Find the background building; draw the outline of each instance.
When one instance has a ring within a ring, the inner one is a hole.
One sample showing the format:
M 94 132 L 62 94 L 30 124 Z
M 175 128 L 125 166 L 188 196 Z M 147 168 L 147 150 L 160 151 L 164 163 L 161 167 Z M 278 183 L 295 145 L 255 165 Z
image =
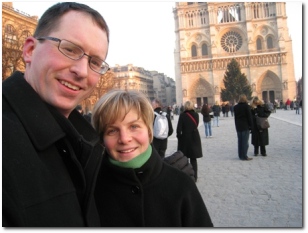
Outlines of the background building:
M 22 48 L 26 38 L 29 36 L 33 35 L 35 29 L 37 24 L 38 18 L 37 16 L 32 16 L 22 11 L 13 8 L 12 2 L 2 2 L 2 80 L 6 79 L 9 76 L 16 70 L 25 71 L 25 65 L 21 55 L 22 55 Z
M 114 76 L 114 87 L 117 88 L 126 90 L 131 89 L 137 90 L 145 94 L 150 101 L 156 98 L 160 99 L 160 100 L 164 106 L 172 105 L 175 101 L 175 82 L 164 74 L 157 71 L 148 71 L 141 67 L 133 66 L 132 63 L 124 66 L 116 65 L 115 67 L 111 67 L 111 71 L 113 72 Z
M 176 99 L 178 104 L 190 100 L 200 106 L 204 103 L 212 104 L 216 101 L 220 101 L 220 91 L 224 86 L 223 79 L 228 64 L 234 57 L 241 66 L 241 72 L 245 73 L 253 91 L 252 95 L 257 96 L 265 101 L 293 99 L 296 95 L 296 85 L 293 60 L 292 43 L 287 27 L 286 2 L 181 2 L 177 2 L 174 10 L 176 41 L 175 53 Z

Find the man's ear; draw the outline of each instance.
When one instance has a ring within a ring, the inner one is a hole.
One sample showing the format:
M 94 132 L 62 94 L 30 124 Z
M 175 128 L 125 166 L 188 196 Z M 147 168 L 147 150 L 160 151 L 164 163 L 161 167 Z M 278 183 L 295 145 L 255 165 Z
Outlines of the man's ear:
M 23 56 L 25 63 L 31 63 L 32 58 L 32 54 L 35 46 L 36 40 L 35 38 L 31 36 L 32 37 L 28 37 L 25 42 L 23 49 Z

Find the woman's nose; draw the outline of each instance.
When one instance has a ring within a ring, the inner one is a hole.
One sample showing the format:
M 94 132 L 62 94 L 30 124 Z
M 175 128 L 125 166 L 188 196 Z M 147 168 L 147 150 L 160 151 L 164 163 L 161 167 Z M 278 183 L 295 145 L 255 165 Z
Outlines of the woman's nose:
M 131 138 L 131 133 L 127 130 L 124 130 L 120 131 L 119 139 L 120 143 L 124 143 L 123 144 L 127 143 L 131 140 L 132 136 Z

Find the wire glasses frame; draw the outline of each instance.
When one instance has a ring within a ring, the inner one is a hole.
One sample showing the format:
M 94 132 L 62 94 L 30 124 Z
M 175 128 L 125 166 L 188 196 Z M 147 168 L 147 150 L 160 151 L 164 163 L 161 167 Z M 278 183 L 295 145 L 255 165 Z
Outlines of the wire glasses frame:
M 39 40 L 49 40 L 57 42 L 59 42 L 58 46 L 58 50 L 64 55 L 69 58 L 73 60 L 78 60 L 85 56 L 89 57 L 89 67 L 95 72 L 101 74 L 105 74 L 109 69 L 109 65 L 104 61 L 96 57 L 94 57 L 90 56 L 83 51 L 80 47 L 71 42 L 67 40 L 61 39 L 63 40 L 53 37 L 40 37 L 36 39 Z

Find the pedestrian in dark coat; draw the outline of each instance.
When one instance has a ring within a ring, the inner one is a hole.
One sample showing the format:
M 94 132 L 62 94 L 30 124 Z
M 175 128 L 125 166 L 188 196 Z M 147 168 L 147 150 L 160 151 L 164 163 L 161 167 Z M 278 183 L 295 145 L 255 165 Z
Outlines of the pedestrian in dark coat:
M 199 115 L 194 110 L 193 104 L 188 100 L 184 105 L 184 112 L 180 114 L 177 126 L 177 131 L 178 145 L 177 149 L 183 152 L 189 159 L 195 172 L 195 180 L 197 181 L 198 176 L 198 172 L 197 159 L 203 157 L 202 150 L 200 135 L 198 130 L 199 120 Z
M 252 129 L 252 120 L 251 111 L 250 107 L 247 102 L 247 98 L 245 94 L 240 95 L 240 96 L 238 104 L 234 106 L 234 117 L 238 140 L 238 155 L 240 160 L 246 161 L 253 160 L 247 156 L 249 145 L 248 140 L 249 142 L 249 133 Z
M 205 134 L 206 138 L 211 137 L 212 137 L 211 122 L 211 117 L 210 113 L 212 113 L 212 109 L 206 104 L 205 104 L 202 106 L 201 113 L 203 116 L 203 121 L 205 129 Z
M 226 117 L 228 117 L 228 114 L 230 110 L 230 106 L 228 102 L 225 106 Z
M 216 126 L 219 127 L 219 121 L 220 113 L 221 109 L 218 103 L 218 101 L 216 101 L 212 108 L 214 114 L 213 125 L 214 127 L 214 123 L 216 120 Z
M 221 107 L 223 115 L 224 118 L 226 115 L 226 107 L 224 103 L 223 103 Z
M 95 192 L 95 197 L 99 212 L 102 226 L 107 227 L 212 227 L 213 225 L 201 195 L 193 180 L 185 173 L 165 163 L 160 157 L 156 150 L 152 148 L 151 143 L 153 136 L 153 110 L 147 98 L 141 92 L 135 91 L 113 90 L 102 96 L 93 109 L 93 125 L 101 137 L 101 142 L 106 148 Z
M 256 122 L 256 116 L 260 117 L 264 117 L 268 118 L 270 116 L 271 112 L 269 108 L 266 104 L 265 105 L 261 99 L 260 101 L 258 97 L 254 97 L 251 104 L 251 109 L 253 120 L 253 126 L 251 143 L 254 145 L 254 154 L 256 157 L 259 153 L 259 148 L 260 146 L 260 151 L 262 156 L 267 156 L 265 145 L 269 145 L 269 136 L 268 129 L 259 129 Z
M 234 115 L 234 104 L 232 103 L 230 107 L 231 114 L 232 118 Z

